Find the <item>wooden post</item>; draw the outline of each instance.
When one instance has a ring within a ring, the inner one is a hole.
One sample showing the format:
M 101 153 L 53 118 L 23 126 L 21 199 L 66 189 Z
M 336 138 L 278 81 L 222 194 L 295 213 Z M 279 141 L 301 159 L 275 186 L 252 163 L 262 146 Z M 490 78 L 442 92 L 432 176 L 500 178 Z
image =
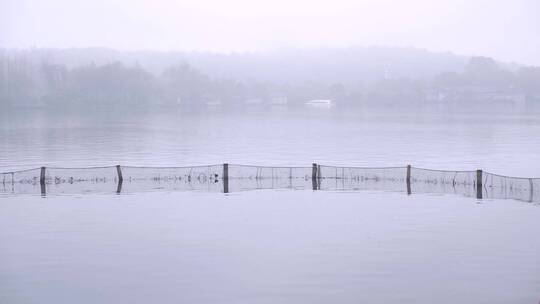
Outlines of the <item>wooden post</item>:
M 46 175 L 46 167 L 41 167 L 40 178 L 41 195 L 44 196 L 46 195 L 46 185 L 45 181 Z
M 529 178 L 530 190 L 530 195 L 529 202 L 532 202 L 533 200 L 533 190 L 534 192 L 533 186 L 533 182 L 532 178 Z
M 317 177 L 318 167 L 316 163 L 313 163 L 312 166 L 312 186 L 313 190 L 317 190 L 318 189 L 317 182 Z
M 123 179 L 121 167 L 122 166 L 118 165 L 116 166 L 118 177 L 119 184 L 120 183 L 124 182 L 123 181 Z
M 119 194 L 121 194 L 123 181 L 122 180 L 118 180 L 116 193 Z
M 410 195 L 411 195 L 412 191 L 411 190 L 411 165 L 407 165 L 406 181 L 407 189 L 407 194 Z
M 117 190 L 116 193 L 119 194 L 120 194 L 122 190 L 123 178 L 121 167 L 122 166 L 118 165 L 116 166 L 118 178 L 117 186 Z
M 228 164 L 226 163 L 224 164 L 223 165 L 223 186 L 224 188 L 223 192 L 225 193 L 229 193 L 229 179 L 228 168 Z
M 483 177 L 483 171 L 481 170 L 477 170 L 476 173 L 476 185 L 477 199 L 482 199 L 483 197 L 482 181 Z
M 123 179 L 122 170 L 121 172 L 121 167 L 120 165 L 116 165 L 117 173 L 118 176 L 117 187 L 116 193 L 119 194 L 120 194 L 122 190 Z
M 321 169 L 320 165 L 317 165 L 317 189 L 320 190 L 321 188 Z

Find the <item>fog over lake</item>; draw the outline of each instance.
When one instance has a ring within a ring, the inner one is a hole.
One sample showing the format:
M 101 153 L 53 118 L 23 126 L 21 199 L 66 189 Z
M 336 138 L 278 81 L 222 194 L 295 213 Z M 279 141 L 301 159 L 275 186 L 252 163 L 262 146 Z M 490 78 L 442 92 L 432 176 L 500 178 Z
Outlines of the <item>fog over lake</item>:
M 540 6 L 537 0 L 408 1 L 374 0 L 296 1 L 126 0 L 66 1 L 0 0 L 0 304 L 105 303 L 486 303 L 537 303 L 540 299 Z
M 5 115 L 2 119 L 0 158 L 3 172 L 44 166 L 71 167 L 86 167 L 110 165 L 155 166 L 183 166 L 228 163 L 279 166 L 309 166 L 313 161 L 321 164 L 351 166 L 403 166 L 409 164 L 424 168 L 451 170 L 474 170 L 479 169 L 510 176 L 537 177 L 540 167 L 540 116 L 534 112 L 492 111 L 488 113 L 458 113 L 390 111 L 373 111 L 352 113 L 333 108 L 306 107 L 299 109 L 285 109 L 280 107 L 262 108 L 255 105 L 238 111 L 227 111 L 216 109 L 189 112 L 176 109 L 165 111 L 139 111 L 130 113 L 99 111 L 66 115 L 41 111 L 13 116 Z
M 501 303 L 534 301 L 539 291 L 540 244 L 531 232 L 539 229 L 540 204 L 508 200 L 477 200 L 454 195 L 405 194 L 371 191 L 260 190 L 229 194 L 190 192 L 170 192 L 158 188 L 149 193 L 52 196 L 46 197 L 4 194 L 0 196 L 2 253 L 0 298 L 9 303 L 114 303 L 119 301 L 142 302 L 264 303 L 277 301 L 285 303 L 337 301 L 341 303 L 405 301 L 419 303 L 432 303 L 434 297 L 453 301 Z M 123 113 L 93 112 L 64 116 L 57 113 L 41 112 L 2 117 L 1 154 L 2 171 L 42 166 L 84 167 L 117 164 L 127 165 L 176 166 L 230 162 L 239 164 L 309 166 L 313 160 L 321 164 L 355 166 L 382 166 L 411 164 L 421 167 L 455 170 L 472 170 L 479 168 L 506 175 L 531 176 L 540 171 L 540 117 L 534 113 L 493 112 L 488 115 L 461 113 L 349 113 L 323 107 L 288 110 L 280 108 L 259 109 L 255 107 L 233 112 L 213 109 L 201 112 L 168 111 Z

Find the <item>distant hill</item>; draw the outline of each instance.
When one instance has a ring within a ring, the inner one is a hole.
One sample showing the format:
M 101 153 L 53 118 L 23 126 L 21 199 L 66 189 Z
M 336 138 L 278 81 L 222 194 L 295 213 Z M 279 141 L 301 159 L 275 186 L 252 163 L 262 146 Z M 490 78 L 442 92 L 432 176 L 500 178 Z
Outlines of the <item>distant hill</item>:
M 0 104 L 9 107 L 85 107 L 168 106 L 194 108 L 216 105 L 241 108 L 245 105 L 262 104 L 285 104 L 297 107 L 311 100 L 331 100 L 343 107 L 413 105 L 425 102 L 437 104 L 463 104 L 467 102 L 504 102 L 511 104 L 537 103 L 540 98 L 540 67 L 511 66 L 487 57 L 465 57 L 410 48 L 369 47 L 365 48 L 288 50 L 270 52 L 225 54 L 145 51 L 122 52 L 108 49 L 58 49 L 0 50 Z
M 221 54 L 215 53 L 193 52 L 129 51 L 119 51 L 103 48 L 67 49 L 58 49 L 4 50 L 14 56 L 20 56 L 36 62 L 45 62 L 65 65 L 70 68 L 94 63 L 98 65 L 119 61 L 128 66 L 137 65 L 157 75 L 170 66 L 186 63 L 214 78 L 229 78 L 241 81 L 255 81 L 294 85 L 310 82 L 325 84 L 341 83 L 347 85 L 355 85 L 369 83 L 384 78 L 399 78 L 403 77 L 421 79 L 432 77 L 442 72 L 461 72 L 470 57 L 446 53 L 438 53 L 415 48 L 377 47 L 353 47 L 349 48 L 293 49 L 266 52 Z

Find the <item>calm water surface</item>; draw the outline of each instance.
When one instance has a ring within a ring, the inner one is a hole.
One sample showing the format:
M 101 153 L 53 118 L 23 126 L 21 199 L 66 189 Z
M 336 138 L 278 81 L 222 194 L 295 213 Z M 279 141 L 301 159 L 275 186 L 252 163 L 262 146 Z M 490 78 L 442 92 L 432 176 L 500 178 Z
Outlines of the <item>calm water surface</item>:
M 509 201 L 486 201 L 479 203 L 472 199 L 452 196 L 409 196 L 395 193 L 284 191 L 253 191 L 230 195 L 186 192 L 168 193 L 153 192 L 134 195 L 88 195 L 73 197 L 17 197 L 0 201 L 0 303 L 476 303 L 537 303 L 540 298 L 540 241 L 538 237 L 540 208 L 525 203 Z
M 71 115 L 38 113 L 20 116 L 2 114 L 0 121 L 0 170 L 46 166 L 65 166 L 135 165 L 173 166 L 198 164 L 231 163 L 267 165 L 309 165 L 315 161 L 322 164 L 361 166 L 402 166 L 408 164 L 419 167 L 456 170 L 471 170 L 482 169 L 505 175 L 540 177 L 540 114 L 506 114 L 502 113 L 484 114 L 429 114 L 397 113 L 384 115 L 340 112 L 326 109 L 308 109 L 292 112 L 270 109 L 246 111 L 240 113 L 226 112 L 186 113 L 174 110 L 164 113 L 115 114 L 106 112 Z
M 0 303 L 439 303 L 538 303 L 540 297 L 540 205 L 518 201 L 478 200 L 456 196 L 412 195 L 378 192 L 273 191 L 269 190 L 227 194 L 191 192 L 159 192 L 113 195 L 36 196 L 0 195 Z M 222 163 L 273 165 L 308 165 L 315 161 L 323 164 L 361 166 L 389 166 L 411 164 L 420 167 L 457 170 L 484 169 L 496 173 L 519 176 L 540 176 L 540 116 L 531 113 L 482 115 L 462 114 L 356 114 L 316 109 L 293 112 L 274 110 L 247 110 L 240 113 L 186 113 L 178 111 L 121 115 L 106 112 L 69 115 L 46 113 L 19 115 L 0 114 L 0 171 L 46 166 L 79 167 L 117 164 L 165 166 Z

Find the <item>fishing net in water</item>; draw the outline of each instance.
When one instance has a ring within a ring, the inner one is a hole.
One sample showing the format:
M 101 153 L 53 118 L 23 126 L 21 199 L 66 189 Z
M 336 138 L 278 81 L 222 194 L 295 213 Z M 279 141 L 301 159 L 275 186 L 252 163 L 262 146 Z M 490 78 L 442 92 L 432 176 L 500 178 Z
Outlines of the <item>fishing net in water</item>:
M 10 184 L 14 183 L 29 184 L 33 184 L 37 182 L 39 185 L 41 168 L 37 168 L 35 169 L 30 169 L 18 171 L 2 173 L 1 180 L 3 184 Z
M 455 171 L 435 170 L 411 167 L 411 175 L 410 184 L 412 193 L 426 193 L 449 194 L 456 194 L 474 197 L 476 196 L 476 171 Z
M 46 193 L 59 194 L 63 193 L 70 194 L 84 193 L 88 192 L 93 193 L 105 193 L 114 191 L 118 182 L 118 178 L 117 171 L 115 166 L 110 166 L 106 167 L 76 168 L 60 168 L 56 167 L 46 168 L 45 175 Z
M 513 199 L 530 202 L 540 202 L 540 178 L 524 178 L 504 176 L 486 172 L 483 173 L 483 184 L 484 198 L 503 199 Z
M 132 192 L 158 190 L 185 191 L 201 191 L 218 192 L 223 190 L 223 165 L 207 165 L 205 166 L 173 167 L 147 167 L 121 166 L 123 180 L 121 192 Z
M 258 189 L 312 189 L 312 167 L 272 167 L 262 166 L 240 165 L 232 164 L 228 166 L 229 188 L 230 191 L 238 191 Z
M 218 191 L 223 190 L 222 181 L 223 165 L 214 165 L 210 166 L 172 167 L 140 167 L 122 166 L 119 173 L 117 166 L 82 168 L 66 168 L 50 167 L 46 168 L 44 183 L 47 189 L 43 191 L 40 182 L 41 168 L 36 169 L 5 173 L 0 176 L 2 184 L 0 191 L 6 193 L 31 193 L 66 194 L 89 193 L 136 192 L 151 190 L 173 190 L 177 191 L 188 190 Z M 122 175 L 123 181 L 119 184 L 119 174 Z
M 320 190 L 370 190 L 393 191 L 401 192 L 406 190 L 406 185 L 405 183 L 407 171 L 407 167 L 393 167 L 379 168 L 357 167 L 348 167 L 328 166 L 318 165 L 319 187 Z
M 435 170 L 412 167 L 385 167 L 381 168 L 325 166 L 307 167 L 278 167 L 239 165 L 235 164 L 221 165 L 174 167 L 155 167 L 117 166 L 82 168 L 63 168 L 53 167 L 44 169 L 44 180 L 40 180 L 42 168 L 0 173 L 0 193 L 60 193 L 68 193 L 72 194 L 92 192 L 103 193 L 125 193 L 157 190 L 227 192 L 260 189 L 302 189 L 325 190 L 374 190 L 416 193 L 458 194 L 467 196 L 500 199 L 513 199 L 531 202 L 540 200 L 540 178 L 516 178 L 483 172 L 481 188 L 477 187 L 477 171 L 455 171 Z
M 40 187 L 40 177 L 41 171 L 40 167 L 35 169 L 30 169 L 11 172 L 1 173 L 0 176 L 0 193 L 19 193 L 23 194 L 40 193 L 35 191 L 36 187 Z

